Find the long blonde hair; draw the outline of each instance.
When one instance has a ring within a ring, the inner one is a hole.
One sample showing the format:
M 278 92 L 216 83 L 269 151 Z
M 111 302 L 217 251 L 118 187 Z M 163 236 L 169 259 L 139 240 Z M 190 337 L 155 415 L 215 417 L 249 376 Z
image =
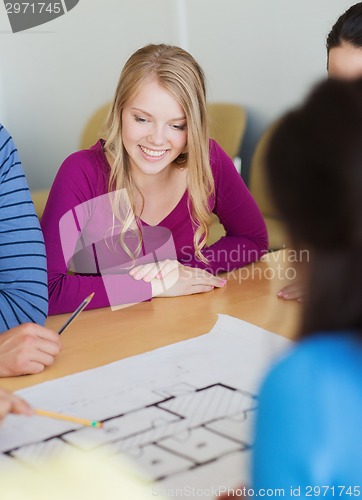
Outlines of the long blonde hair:
M 109 182 L 109 191 L 118 191 L 123 188 L 127 190 L 130 202 L 130 209 L 125 211 L 124 207 L 120 210 L 116 204 L 121 202 L 115 198 L 114 209 L 115 215 L 123 225 L 123 235 L 133 225 L 135 209 L 135 192 L 140 191 L 132 179 L 128 155 L 122 143 L 122 111 L 128 101 L 136 95 L 145 81 L 152 77 L 182 106 L 186 117 L 187 127 L 187 153 L 182 153 L 174 162 L 176 167 L 188 167 L 187 186 L 189 197 L 189 212 L 195 230 L 194 239 L 194 246 L 196 257 L 205 262 L 208 260 L 201 254 L 208 236 L 211 219 L 209 204 L 209 198 L 214 192 L 214 184 L 209 157 L 209 141 L 205 81 L 204 74 L 200 66 L 190 54 L 181 48 L 164 44 L 154 45 L 150 44 L 136 51 L 127 61 L 120 76 L 112 106 L 108 117 L 105 150 L 113 159 Z M 122 246 L 127 245 L 120 235 Z M 142 248 L 141 240 L 138 249 Z

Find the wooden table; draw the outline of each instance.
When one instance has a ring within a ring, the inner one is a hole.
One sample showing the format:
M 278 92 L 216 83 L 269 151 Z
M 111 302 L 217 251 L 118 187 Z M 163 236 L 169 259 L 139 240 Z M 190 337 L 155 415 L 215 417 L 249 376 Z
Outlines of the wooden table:
M 13 391 L 49 380 L 95 367 L 179 341 L 207 333 L 216 322 L 218 312 L 234 316 L 292 339 L 296 332 L 301 304 L 294 301 L 285 301 L 277 298 L 277 292 L 293 275 L 291 251 L 284 250 L 266 255 L 260 262 L 227 274 L 228 282 L 225 288 L 202 294 L 172 298 L 158 298 L 113 312 L 108 308 L 86 311 L 77 318 L 62 336 L 63 348 L 54 365 L 48 368 L 41 374 L 1 379 L 1 386 Z M 56 331 L 70 315 L 59 315 L 48 318 L 46 325 Z

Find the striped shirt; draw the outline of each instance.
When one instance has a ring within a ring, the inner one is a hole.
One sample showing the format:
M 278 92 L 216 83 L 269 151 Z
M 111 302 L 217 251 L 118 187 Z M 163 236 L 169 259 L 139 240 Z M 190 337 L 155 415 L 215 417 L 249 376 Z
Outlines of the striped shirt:
M 0 123 L 0 333 L 21 323 L 30 322 L 44 324 L 47 314 L 48 300 L 46 262 L 44 242 L 38 219 L 35 212 L 29 189 L 16 147 L 11 137 L 4 127 Z

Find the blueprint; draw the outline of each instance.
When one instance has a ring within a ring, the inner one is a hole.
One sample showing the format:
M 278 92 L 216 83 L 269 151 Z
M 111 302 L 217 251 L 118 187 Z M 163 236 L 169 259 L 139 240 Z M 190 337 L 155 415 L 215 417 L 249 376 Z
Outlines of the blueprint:
M 144 477 L 152 481 L 162 491 L 172 488 L 208 488 L 226 485 L 232 487 L 248 480 L 248 464 L 252 442 L 252 430 L 258 404 L 257 394 L 261 380 L 271 363 L 288 349 L 291 341 L 238 319 L 220 314 L 211 332 L 201 336 L 90 370 L 18 391 L 20 395 L 34 407 L 104 422 L 102 428 L 83 427 L 77 424 L 37 416 L 27 417 L 10 415 L 0 430 L 0 469 L 8 466 L 39 468 L 45 462 L 71 448 L 90 453 L 101 449 L 111 456 L 125 455 L 134 460 Z

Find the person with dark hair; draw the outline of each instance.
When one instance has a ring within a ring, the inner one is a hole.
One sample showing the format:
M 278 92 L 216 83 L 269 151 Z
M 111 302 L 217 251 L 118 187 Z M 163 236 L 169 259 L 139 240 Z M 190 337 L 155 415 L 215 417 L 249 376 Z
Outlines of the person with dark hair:
M 357 497 L 361 495 L 362 465 L 362 259 L 362 80 L 346 81 L 331 79 L 318 85 L 303 105 L 285 116 L 272 136 L 266 156 L 266 171 L 273 199 L 285 222 L 295 249 L 309 249 L 311 258 L 308 267 L 300 269 L 308 294 L 308 301 L 303 304 L 299 343 L 272 369 L 262 386 L 257 420 L 252 478 L 254 490 L 282 488 L 285 496 Z
M 327 53 L 327 63 L 328 77 L 347 80 L 354 79 L 362 76 L 362 2 L 359 2 L 348 9 L 345 13 L 341 15 L 333 26 L 327 37 L 326 43 Z M 306 298 L 305 290 L 298 281 L 297 281 L 279 290 L 278 298 L 289 300 L 296 299 L 301 302 Z
M 362 1 L 350 7 L 343 15 L 342 14 L 332 28 L 327 38 L 327 67 L 329 76 L 337 78 L 352 79 L 362 76 Z

